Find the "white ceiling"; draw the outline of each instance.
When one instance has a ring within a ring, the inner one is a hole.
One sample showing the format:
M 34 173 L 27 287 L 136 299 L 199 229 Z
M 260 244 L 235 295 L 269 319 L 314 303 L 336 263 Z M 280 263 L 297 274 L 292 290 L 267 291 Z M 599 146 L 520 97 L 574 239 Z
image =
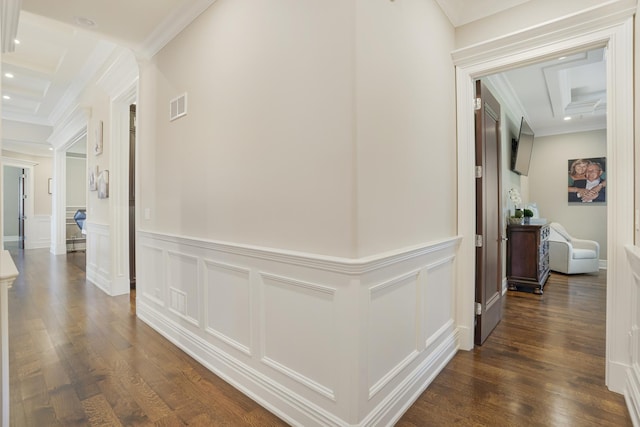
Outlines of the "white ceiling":
M 2 54 L 2 94 L 12 99 L 2 99 L 3 139 L 3 149 L 37 155 L 50 155 L 47 139 L 52 130 L 52 126 L 66 114 L 88 82 L 119 46 L 131 49 L 139 57 L 150 57 L 216 0 L 21 0 L 21 10 L 16 39 L 20 41 L 13 52 Z M 14 76 L 10 79 L 5 73 L 9 73 Z M 30 129 L 24 124 L 31 124 Z
M 606 48 L 599 48 L 588 51 L 562 56 L 539 63 L 511 70 L 488 78 L 505 102 L 507 109 L 512 111 L 521 112 L 537 136 L 542 136 L 593 130 L 606 128 L 606 109 L 607 105 L 606 88 Z
M 216 0 L 23 0 L 17 36 L 20 41 L 14 52 L 2 54 L 2 73 L 13 73 L 13 79 L 2 75 L 2 90 L 11 100 L 3 100 L 3 149 L 47 156 L 49 144 L 42 135 L 51 133 L 51 128 L 69 108 L 88 81 L 119 45 L 130 48 L 140 57 L 150 57 Z M 546 132 L 567 132 L 595 126 L 604 126 L 604 115 L 606 106 L 604 64 L 599 54 L 572 56 L 563 62 L 555 61 L 505 73 L 491 78 L 513 105 L 520 106 L 538 136 Z M 531 0 L 436 0 L 455 26 L 464 24 L 521 4 Z M 571 111 L 576 119 L 568 123 L 562 121 L 562 117 Z M 25 124 L 30 124 L 33 132 L 29 132 Z M 94 26 L 86 26 L 87 21 L 92 21 Z
M 531 0 L 436 0 L 453 25 L 457 27 L 511 8 L 530 1 Z

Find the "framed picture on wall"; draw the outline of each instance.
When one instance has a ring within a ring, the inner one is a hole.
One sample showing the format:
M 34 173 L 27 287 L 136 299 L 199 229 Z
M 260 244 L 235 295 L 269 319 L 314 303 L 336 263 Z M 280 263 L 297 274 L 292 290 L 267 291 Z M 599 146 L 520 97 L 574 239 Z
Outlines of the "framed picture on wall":
M 102 154 L 103 150 L 103 121 L 99 121 L 96 126 L 94 138 L 94 155 L 98 155 Z
M 98 176 L 97 182 L 98 190 L 98 199 L 105 199 L 109 197 L 109 170 L 102 170 Z
M 97 182 L 99 171 L 97 164 L 95 167 L 89 169 L 88 177 L 89 181 L 89 191 L 97 191 L 98 187 Z
M 602 204 L 606 203 L 606 188 L 607 184 L 606 175 L 606 157 L 600 157 L 596 158 L 568 159 L 568 202 L 571 204 Z

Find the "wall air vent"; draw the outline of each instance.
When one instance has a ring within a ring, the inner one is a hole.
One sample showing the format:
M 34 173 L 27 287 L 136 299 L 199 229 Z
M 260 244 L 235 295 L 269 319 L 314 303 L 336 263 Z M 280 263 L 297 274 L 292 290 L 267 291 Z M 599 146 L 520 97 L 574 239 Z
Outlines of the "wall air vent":
M 187 94 L 185 93 L 170 101 L 170 121 L 175 120 L 187 114 Z

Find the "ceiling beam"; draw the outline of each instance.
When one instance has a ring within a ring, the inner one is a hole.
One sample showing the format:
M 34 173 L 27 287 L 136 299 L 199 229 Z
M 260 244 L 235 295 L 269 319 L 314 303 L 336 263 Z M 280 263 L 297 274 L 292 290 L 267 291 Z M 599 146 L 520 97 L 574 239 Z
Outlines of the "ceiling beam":
M 1 32 L 2 53 L 14 52 L 15 48 L 15 40 L 17 35 L 19 18 L 21 7 L 21 0 L 1 0 L 1 14 L 0 18 Z

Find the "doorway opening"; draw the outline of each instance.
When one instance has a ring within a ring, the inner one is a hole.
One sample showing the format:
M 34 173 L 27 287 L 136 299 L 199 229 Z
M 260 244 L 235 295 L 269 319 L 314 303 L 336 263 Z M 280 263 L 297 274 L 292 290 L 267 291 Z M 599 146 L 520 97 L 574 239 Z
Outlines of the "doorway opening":
M 510 262 L 531 265 L 532 275 L 529 280 L 547 280 L 551 257 L 559 255 L 549 250 L 548 233 L 542 233 L 549 222 L 557 222 L 569 228 L 572 235 L 598 242 L 600 246 L 600 266 L 606 269 L 607 247 L 607 210 L 605 202 L 585 203 L 568 203 L 568 180 L 572 180 L 568 166 L 572 158 L 606 158 L 607 148 L 606 117 L 607 97 L 605 48 L 599 47 L 569 54 L 483 77 L 482 81 L 501 105 L 502 138 L 500 144 L 502 153 L 498 166 L 503 198 L 495 197 L 495 214 L 500 217 L 501 232 L 490 241 L 506 241 L 497 266 L 503 265 L 500 277 L 509 279 Z M 529 123 L 533 136 L 533 147 L 530 162 L 524 170 L 515 171 L 514 156 L 522 123 Z M 534 215 L 529 226 L 509 226 L 510 220 L 518 210 L 529 209 Z M 515 244 L 514 236 L 525 236 L 526 247 L 518 247 L 519 257 L 508 256 L 507 250 Z M 507 305 L 514 292 L 530 291 L 525 287 L 509 286 L 509 294 L 504 281 L 502 291 Z M 507 197 L 507 193 L 523 194 L 519 202 Z M 475 342 L 480 344 L 485 336 L 479 337 L 476 330 Z M 488 265 L 475 265 L 478 270 L 486 270 Z M 483 167 L 483 176 L 492 172 Z M 585 282 L 590 282 L 594 277 L 586 277 Z M 518 234 L 509 234 L 517 228 Z M 545 239 L 535 239 L 538 234 Z M 606 182 L 606 174 L 601 179 Z
M 4 247 L 8 249 L 13 248 L 24 249 L 25 235 L 25 198 L 26 194 L 25 189 L 26 172 L 24 168 L 12 166 L 5 166 L 3 169 L 3 193 L 4 197 L 3 210 L 3 237 Z
M 129 188 L 128 192 L 129 196 L 129 270 L 130 290 L 136 290 L 136 271 L 135 264 L 136 260 L 135 253 L 135 201 L 135 174 L 136 170 L 135 166 L 136 138 L 136 104 L 129 105 L 129 170 L 128 174 L 129 178 Z
M 624 392 L 627 364 L 615 362 L 628 359 L 628 345 L 614 345 L 625 341 L 624 331 L 629 331 L 628 312 L 613 309 L 625 305 L 631 297 L 632 287 L 624 246 L 633 243 L 634 231 L 633 214 L 634 210 L 633 123 L 633 20 L 629 17 L 622 17 L 617 25 L 591 20 L 589 30 L 585 29 L 578 35 L 561 20 L 551 22 L 542 27 L 536 27 L 536 31 L 544 31 L 543 36 L 527 38 L 525 32 L 453 52 L 456 69 L 458 108 L 458 150 L 459 156 L 458 191 L 459 233 L 464 237 L 459 256 L 459 323 L 461 327 L 461 349 L 473 349 L 473 314 L 471 310 L 474 290 L 468 284 L 472 279 L 475 269 L 473 257 L 474 237 L 474 223 L 464 214 L 473 208 L 475 183 L 472 165 L 473 123 L 473 109 L 469 100 L 473 98 L 475 80 L 525 64 L 599 47 L 607 47 L 607 127 L 606 132 L 608 167 L 607 178 L 610 184 L 607 189 L 607 280 L 606 313 L 607 345 L 606 383 L 611 391 Z

